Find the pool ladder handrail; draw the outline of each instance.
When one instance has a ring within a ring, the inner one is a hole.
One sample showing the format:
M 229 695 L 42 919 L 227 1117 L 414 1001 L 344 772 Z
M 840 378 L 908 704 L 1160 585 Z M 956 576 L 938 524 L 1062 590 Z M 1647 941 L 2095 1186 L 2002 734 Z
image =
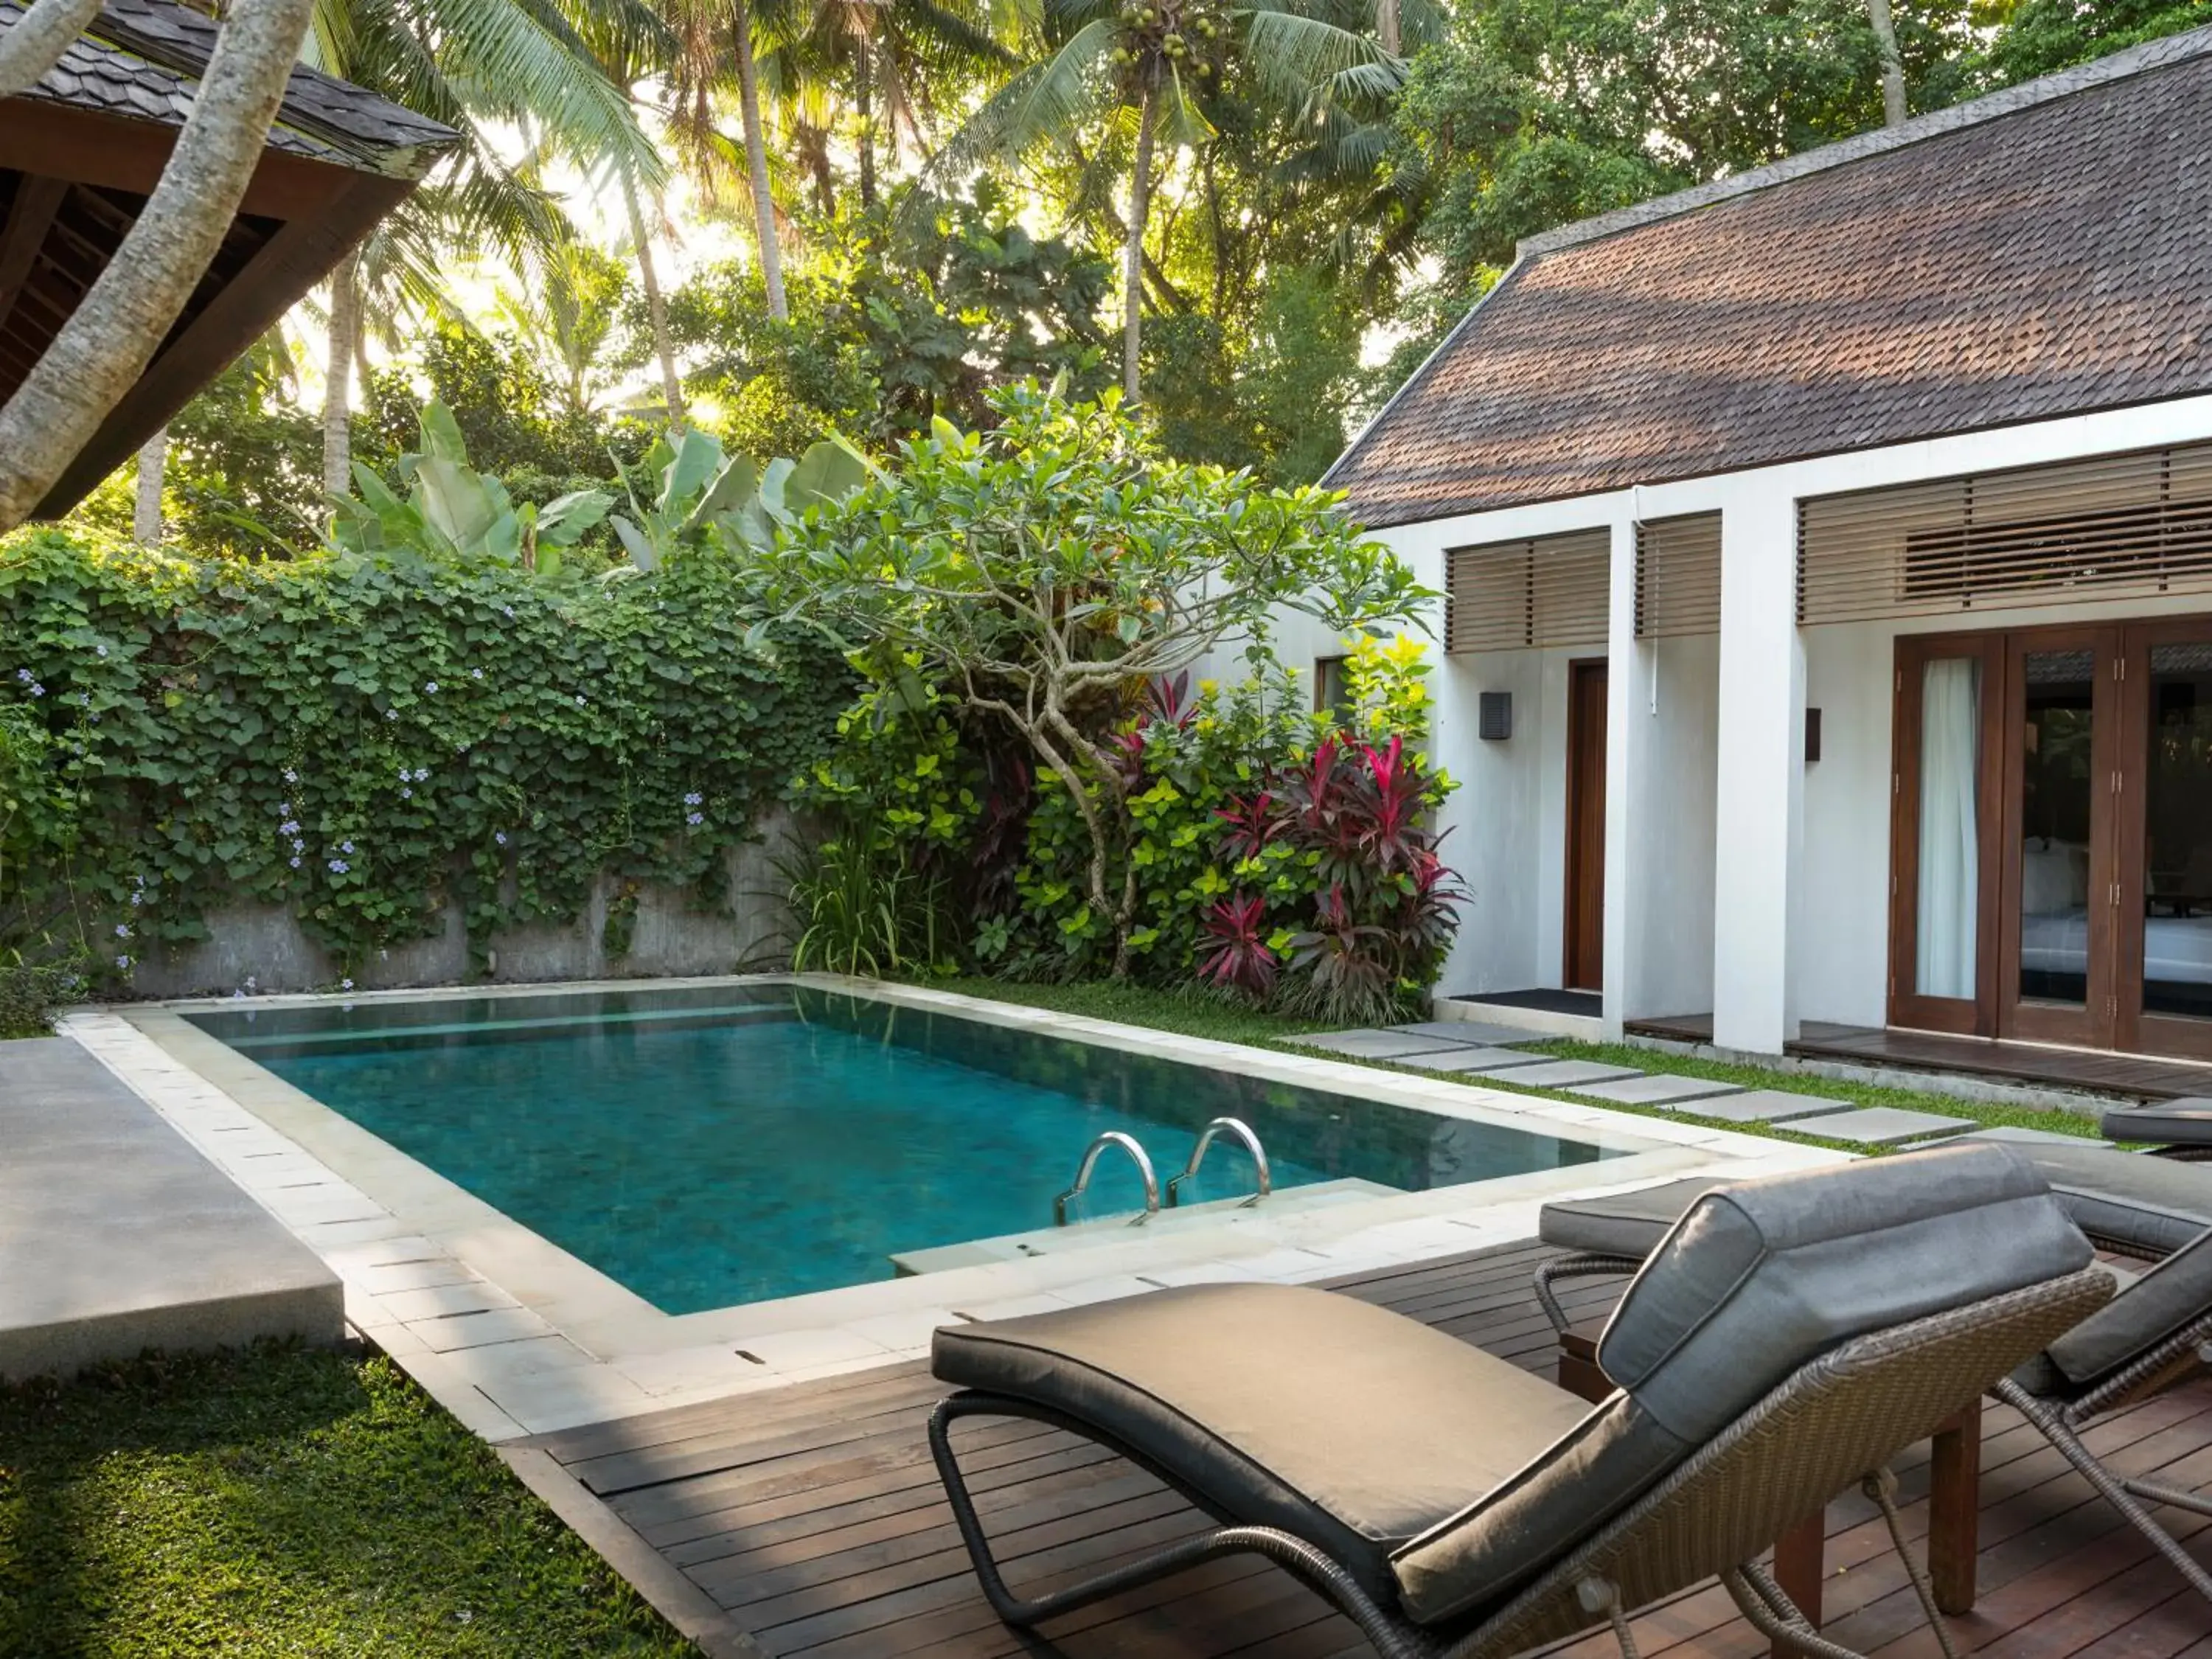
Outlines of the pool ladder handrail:
M 1267 1197 L 1272 1190 L 1272 1174 L 1267 1157 L 1256 1133 L 1247 1124 L 1236 1117 L 1222 1116 L 1211 1120 L 1201 1131 L 1183 1170 L 1168 1182 L 1166 1190 L 1167 1203 L 1171 1208 L 1178 1205 L 1178 1188 L 1195 1176 L 1216 1138 L 1224 1132 L 1242 1143 L 1255 1164 L 1257 1190 L 1243 1203 L 1248 1207 Z
M 1146 1210 L 1128 1224 L 1140 1226 L 1160 1209 L 1160 1192 L 1153 1164 L 1139 1143 L 1132 1136 L 1121 1131 L 1109 1131 L 1100 1133 L 1085 1150 L 1072 1186 L 1054 1200 L 1054 1224 L 1057 1228 L 1067 1225 L 1066 1213 L 1068 1204 L 1086 1190 L 1099 1158 L 1109 1146 L 1118 1147 L 1130 1157 L 1143 1180 L 1146 1196 Z

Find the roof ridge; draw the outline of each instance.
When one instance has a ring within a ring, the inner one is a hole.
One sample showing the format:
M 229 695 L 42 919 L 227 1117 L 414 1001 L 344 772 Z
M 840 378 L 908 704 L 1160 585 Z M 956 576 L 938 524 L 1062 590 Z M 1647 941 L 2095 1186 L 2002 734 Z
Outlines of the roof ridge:
M 1900 126 L 1875 128 L 1753 169 L 1553 228 L 1522 240 L 1516 246 L 1516 264 L 1698 211 L 1707 206 L 1974 127 L 2094 88 L 2212 55 L 2212 24 L 2153 40 L 1976 99 L 1911 118 Z

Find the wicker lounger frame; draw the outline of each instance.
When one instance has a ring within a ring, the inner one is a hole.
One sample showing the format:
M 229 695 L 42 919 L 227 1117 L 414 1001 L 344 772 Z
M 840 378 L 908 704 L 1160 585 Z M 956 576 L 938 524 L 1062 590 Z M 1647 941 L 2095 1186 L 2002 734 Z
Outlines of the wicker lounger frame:
M 1289 1570 L 1347 1614 L 1385 1659 L 1493 1659 L 1577 1632 L 1608 1618 L 1629 1652 L 1626 1613 L 1717 1573 L 1755 1626 L 1825 1659 L 1857 1659 L 1817 1633 L 1753 1559 L 1785 1529 L 1918 1440 L 2109 1298 L 2112 1275 L 2096 1267 L 1853 1340 L 1799 1369 L 1652 1489 L 1507 1598 L 1443 1626 L 1422 1626 L 1372 1597 L 1341 1564 L 1295 1534 L 1224 1516 L 1176 1474 L 1092 1424 L 1025 1399 L 970 1390 L 941 1401 L 929 1421 L 929 1443 L 957 1523 L 990 1606 L 1006 1624 L 1022 1629 L 1224 1555 L 1257 1553 Z M 1012 1416 L 1050 1425 L 1103 1445 L 1157 1476 L 1224 1524 L 1093 1578 L 1032 1598 L 1018 1595 L 1006 1586 L 957 1466 L 950 1426 L 967 1416 Z

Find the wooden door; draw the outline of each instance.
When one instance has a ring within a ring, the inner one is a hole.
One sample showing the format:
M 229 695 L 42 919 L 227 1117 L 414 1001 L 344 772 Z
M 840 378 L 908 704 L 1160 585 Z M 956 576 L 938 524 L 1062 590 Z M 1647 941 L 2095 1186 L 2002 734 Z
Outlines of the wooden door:
M 2023 1039 L 2108 1048 L 2115 1041 L 2120 908 L 2117 811 L 2124 781 L 2121 773 L 2121 637 L 2117 627 L 2061 627 L 2021 630 L 2008 636 L 2003 754 L 2004 813 L 1998 849 L 2003 879 L 1997 1005 L 1999 1036 Z
M 1915 1030 L 1994 1036 L 2002 869 L 1997 857 L 2002 769 L 1996 761 L 2002 739 L 2005 660 L 2002 635 L 1972 634 L 1902 637 L 1895 644 L 1889 1023 Z
M 2212 1059 L 2212 617 L 2132 625 L 2126 629 L 2118 665 L 2122 696 L 2116 795 L 2118 866 L 2114 884 L 2115 1044 L 2136 1051 Z
M 1567 989 L 1600 990 L 1602 987 L 1607 695 L 1607 665 L 1602 659 L 1570 663 L 1567 786 L 1567 841 L 1565 888 L 1565 936 L 1563 983 Z

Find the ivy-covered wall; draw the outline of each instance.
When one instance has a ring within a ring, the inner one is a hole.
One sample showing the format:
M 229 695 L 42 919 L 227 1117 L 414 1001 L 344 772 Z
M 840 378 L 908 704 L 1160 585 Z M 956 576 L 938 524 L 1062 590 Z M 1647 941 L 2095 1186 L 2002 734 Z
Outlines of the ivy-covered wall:
M 179 977 L 242 984 L 258 951 L 269 957 L 257 990 L 315 976 L 366 984 L 487 971 L 504 940 L 498 975 L 624 970 L 645 935 L 647 971 L 728 967 L 760 936 L 767 894 L 744 886 L 765 872 L 755 842 L 797 776 L 826 750 L 853 686 L 844 665 L 810 641 L 749 645 L 745 575 L 708 556 L 608 580 L 544 581 L 518 568 L 465 568 L 319 554 L 292 562 L 195 561 L 43 530 L 0 548 L 0 947 L 82 946 L 106 989 L 178 990 Z M 729 960 L 710 960 L 726 923 Z

